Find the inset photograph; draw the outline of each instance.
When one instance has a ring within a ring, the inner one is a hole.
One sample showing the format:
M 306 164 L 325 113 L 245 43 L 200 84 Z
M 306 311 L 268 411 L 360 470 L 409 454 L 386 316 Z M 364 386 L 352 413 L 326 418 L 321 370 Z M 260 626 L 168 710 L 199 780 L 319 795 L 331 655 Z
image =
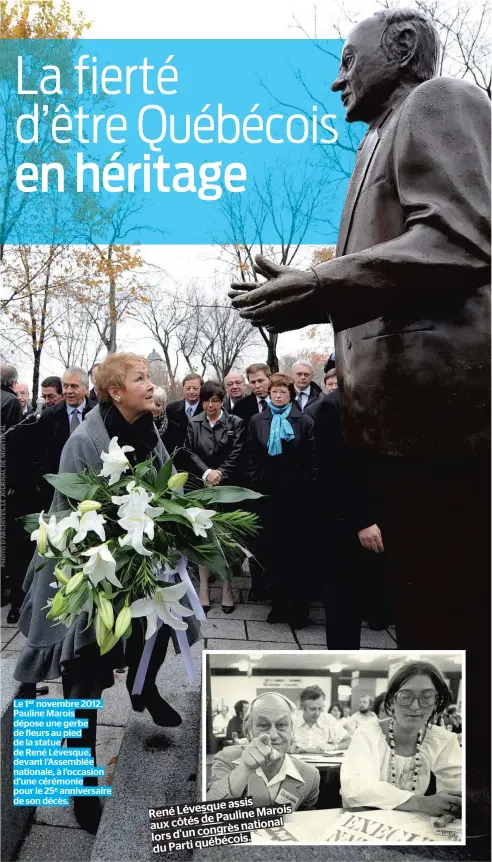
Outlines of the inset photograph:
M 251 833 L 254 843 L 425 844 L 465 844 L 461 805 L 464 801 L 463 749 L 464 745 L 464 653 L 459 651 L 360 651 L 355 652 L 225 651 L 204 652 L 202 799 L 209 801 L 252 797 L 255 807 L 291 804 L 292 814 L 285 815 L 283 827 L 259 829 Z

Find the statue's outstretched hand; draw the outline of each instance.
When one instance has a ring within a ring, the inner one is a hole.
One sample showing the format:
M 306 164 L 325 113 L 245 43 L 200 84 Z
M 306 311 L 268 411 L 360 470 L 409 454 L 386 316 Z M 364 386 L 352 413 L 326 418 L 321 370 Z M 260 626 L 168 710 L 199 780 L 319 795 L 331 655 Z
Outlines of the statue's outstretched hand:
M 319 315 L 315 310 L 315 297 L 318 291 L 317 279 L 313 271 L 303 271 L 273 263 L 259 254 L 256 258 L 255 271 L 269 280 L 253 289 L 243 283 L 233 283 L 229 295 L 232 299 L 232 306 L 240 311 L 241 316 L 257 326 L 263 326 L 272 331 L 280 332 L 299 328 L 310 323 L 320 322 Z

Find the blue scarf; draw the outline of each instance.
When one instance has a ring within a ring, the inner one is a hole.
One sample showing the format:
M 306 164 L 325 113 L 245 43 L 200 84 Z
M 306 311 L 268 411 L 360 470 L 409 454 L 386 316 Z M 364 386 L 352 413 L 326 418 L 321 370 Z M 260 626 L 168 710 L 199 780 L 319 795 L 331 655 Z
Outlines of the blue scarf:
M 283 407 L 275 407 L 271 402 L 269 406 L 272 413 L 272 420 L 268 442 L 268 454 L 273 456 L 282 454 L 282 440 L 291 441 L 295 436 L 293 430 L 288 418 L 292 408 L 292 402 Z

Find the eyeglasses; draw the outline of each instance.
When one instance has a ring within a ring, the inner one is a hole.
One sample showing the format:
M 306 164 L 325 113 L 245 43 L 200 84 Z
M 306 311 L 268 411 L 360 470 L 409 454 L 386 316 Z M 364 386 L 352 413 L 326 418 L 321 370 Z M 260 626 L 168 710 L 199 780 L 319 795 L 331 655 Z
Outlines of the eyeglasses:
M 395 695 L 395 701 L 400 706 L 411 706 L 416 699 L 420 706 L 424 706 L 426 707 L 435 705 L 437 698 L 437 692 L 433 689 L 424 690 L 418 693 L 408 689 L 400 689 Z

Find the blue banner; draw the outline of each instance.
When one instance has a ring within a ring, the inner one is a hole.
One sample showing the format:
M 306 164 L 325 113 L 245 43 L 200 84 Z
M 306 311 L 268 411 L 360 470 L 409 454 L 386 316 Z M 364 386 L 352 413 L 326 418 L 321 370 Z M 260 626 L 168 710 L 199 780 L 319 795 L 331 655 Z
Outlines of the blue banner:
M 62 40 L 18 41 L 2 41 L 0 136 L 6 143 L 0 158 L 0 187 L 5 190 L 1 231 L 5 244 L 33 244 L 102 242 L 156 244 L 294 243 L 319 244 L 335 243 L 348 179 L 352 171 L 362 128 L 346 125 L 340 96 L 329 89 L 337 74 L 342 45 L 340 40 L 314 42 L 307 40 Z

